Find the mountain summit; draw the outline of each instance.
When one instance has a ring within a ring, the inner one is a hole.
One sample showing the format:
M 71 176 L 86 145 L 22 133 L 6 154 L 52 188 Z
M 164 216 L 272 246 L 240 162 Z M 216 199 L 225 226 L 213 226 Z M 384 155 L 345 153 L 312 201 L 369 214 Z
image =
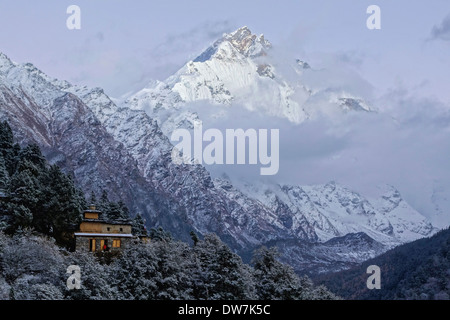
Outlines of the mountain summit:
M 242 55 L 245 57 L 253 58 L 266 55 L 266 51 L 272 47 L 271 43 L 264 38 L 264 35 L 257 36 L 251 33 L 250 29 L 245 26 L 229 34 L 225 34 L 222 39 L 217 40 L 214 44 L 207 49 L 192 62 L 204 62 L 211 59 L 211 57 L 218 53 L 231 52 L 224 47 L 230 45 Z M 218 54 L 218 58 L 223 57 Z
M 164 81 L 153 82 L 127 99 L 124 104 L 132 109 L 146 110 L 149 115 L 156 119 L 166 134 L 170 134 L 177 127 L 184 126 L 185 119 L 197 119 L 206 120 L 204 116 L 188 107 L 190 103 L 199 101 L 217 106 L 218 114 L 222 112 L 221 106 L 242 106 L 247 110 L 265 115 L 287 119 L 294 123 L 300 123 L 324 111 L 370 111 L 370 107 L 361 98 L 353 96 L 338 88 L 325 88 L 319 89 L 309 85 L 304 76 L 309 74 L 314 76 L 316 71 L 306 62 L 296 58 L 291 61 L 284 61 L 273 52 L 271 43 L 262 35 L 253 34 L 248 27 L 242 27 L 231 33 L 225 34 L 194 59 L 188 62 L 177 72 Z

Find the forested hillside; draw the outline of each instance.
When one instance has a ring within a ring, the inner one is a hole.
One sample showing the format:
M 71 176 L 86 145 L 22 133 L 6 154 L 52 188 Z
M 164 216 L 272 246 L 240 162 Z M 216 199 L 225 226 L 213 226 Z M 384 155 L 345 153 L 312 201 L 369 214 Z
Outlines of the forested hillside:
M 30 228 L 42 234 L 54 238 L 58 244 L 73 249 L 73 233 L 81 222 L 82 212 L 86 207 L 87 203 L 83 191 L 76 187 L 71 175 L 63 173 L 57 165 L 50 165 L 43 156 L 40 149 L 37 145 L 29 145 L 22 148 L 14 142 L 13 132 L 7 122 L 0 122 L 0 229 L 6 233 L 12 235 L 19 229 Z M 120 218 L 130 218 L 129 209 L 120 201 L 116 203 L 109 200 L 107 192 L 103 190 L 98 200 L 93 192 L 90 197 L 89 202 L 94 202 L 103 212 L 105 217 L 113 219 Z M 141 219 L 138 215 L 136 219 Z
M 113 259 L 105 259 L 106 252 L 95 255 L 89 252 L 70 252 L 55 244 L 54 240 L 29 230 L 23 230 L 10 237 L 0 231 L 0 300 L 39 300 L 43 299 L 54 300 L 172 300 L 176 299 L 199 300 L 225 300 L 262 299 L 266 300 L 317 299 L 336 299 L 337 297 L 322 286 L 314 286 L 311 280 L 306 277 L 300 278 L 293 272 L 292 268 L 277 261 L 275 251 L 262 247 L 255 255 L 253 267 L 243 263 L 240 257 L 232 252 L 216 235 L 210 234 L 202 240 L 197 240 L 194 246 L 173 239 L 160 230 L 154 231 L 151 244 L 135 243 Z M 81 288 L 70 290 L 66 284 L 69 276 L 66 272 L 69 265 L 76 265 L 80 267 Z
M 9 234 L 13 234 L 18 228 L 32 228 L 41 233 L 55 238 L 59 244 L 68 245 L 69 241 L 68 235 L 80 221 L 82 211 L 86 204 L 81 190 L 76 188 L 70 176 L 64 174 L 57 166 L 48 164 L 37 145 L 29 145 L 23 148 L 14 143 L 14 138 L 11 129 L 7 123 L 3 121 L 0 125 L 0 190 L 2 197 L 0 204 L 0 225 L 2 230 Z
M 325 285 L 338 295 L 350 299 L 381 299 L 386 300 L 397 299 L 450 300 L 450 229 L 446 228 L 429 238 L 420 239 L 395 248 L 378 257 L 369 260 L 357 267 L 344 271 L 315 278 L 315 283 Z M 378 265 L 381 270 L 381 289 L 368 290 L 366 286 L 366 280 L 369 276 L 366 272 L 368 265 Z

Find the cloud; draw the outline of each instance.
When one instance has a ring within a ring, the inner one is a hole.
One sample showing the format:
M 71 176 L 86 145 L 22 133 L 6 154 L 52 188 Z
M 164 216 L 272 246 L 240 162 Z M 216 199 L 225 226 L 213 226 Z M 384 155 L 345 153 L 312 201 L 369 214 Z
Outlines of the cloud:
M 157 49 L 163 49 L 162 51 L 170 50 L 171 51 L 177 48 L 184 47 L 194 48 L 199 46 L 203 46 L 207 43 L 216 40 L 221 37 L 223 33 L 231 31 L 233 27 L 229 20 L 220 20 L 222 21 L 206 22 L 196 26 L 187 31 L 175 34 L 169 34 L 164 42 L 159 45 Z
M 342 63 L 343 63 L 348 66 L 357 67 L 357 68 L 361 67 L 364 62 L 366 58 L 366 54 L 361 52 L 359 52 L 352 50 L 353 51 L 342 52 L 338 53 L 336 58 Z
M 185 30 L 181 29 L 179 33 L 170 33 L 166 35 L 161 43 L 150 43 L 133 49 L 125 45 L 119 45 L 118 41 L 126 35 L 126 31 L 115 33 L 111 31 L 95 31 L 86 33 L 82 41 L 75 43 L 66 50 L 65 60 L 70 62 L 70 67 L 65 67 L 69 75 L 66 79 L 74 84 L 87 85 L 91 87 L 101 86 L 110 95 L 116 98 L 124 97 L 145 87 L 151 80 L 164 80 L 175 72 L 191 59 L 202 52 L 205 48 L 224 34 L 233 30 L 232 22 L 228 20 L 219 20 L 196 24 L 193 28 Z
M 450 41 L 450 14 L 448 14 L 440 24 L 441 25 L 436 25 L 432 28 L 431 35 L 432 39 L 438 39 L 446 41 Z
M 117 96 L 127 97 L 127 95 L 143 88 L 150 82 L 154 80 L 165 80 L 176 72 L 186 63 L 198 55 L 209 45 L 214 41 L 220 38 L 225 32 L 229 32 L 233 30 L 232 23 L 228 20 L 215 21 L 199 24 L 189 30 L 178 33 L 171 33 L 166 36 L 164 41 L 152 47 L 148 47 L 143 50 L 137 52 L 133 52 L 132 56 L 127 56 L 127 61 L 119 63 L 117 67 L 117 75 L 116 79 L 109 82 L 117 81 L 117 84 L 111 84 L 112 92 Z
M 173 63 L 175 61 L 184 63 L 191 59 L 195 58 L 194 55 L 197 55 L 214 41 L 220 38 L 224 33 L 232 31 L 234 28 L 230 20 L 221 20 L 220 21 L 206 22 L 198 25 L 184 32 L 168 34 L 164 42 L 161 43 L 154 48 L 151 53 L 152 58 L 157 60 L 161 64 Z
M 298 125 L 282 119 L 247 110 L 241 106 L 224 107 L 199 104 L 188 106 L 205 117 L 204 128 L 215 128 L 224 131 L 228 128 L 236 129 L 263 128 L 280 130 L 280 161 L 278 174 L 274 176 L 260 176 L 259 171 L 260 166 L 242 165 L 215 165 L 206 167 L 217 178 L 224 173 L 234 182 L 238 183 L 242 180 L 251 182 L 262 181 L 281 184 L 304 185 L 323 184 L 333 180 L 369 197 L 378 185 L 389 184 L 396 187 L 406 201 L 426 216 L 432 218 L 440 204 L 433 202 L 436 197 L 436 190 L 450 187 L 450 172 L 448 168 L 448 159 L 450 155 L 450 112 L 447 106 L 430 98 L 419 98 L 415 92 L 402 88 L 389 92 L 376 103 L 390 105 L 376 113 L 361 112 L 335 113 L 333 117 L 319 116 Z M 443 214 L 435 219 L 434 223 L 448 223 L 450 219 L 445 210 L 450 209 L 448 205 L 442 209 Z M 210 117 L 215 111 L 222 114 L 221 118 Z

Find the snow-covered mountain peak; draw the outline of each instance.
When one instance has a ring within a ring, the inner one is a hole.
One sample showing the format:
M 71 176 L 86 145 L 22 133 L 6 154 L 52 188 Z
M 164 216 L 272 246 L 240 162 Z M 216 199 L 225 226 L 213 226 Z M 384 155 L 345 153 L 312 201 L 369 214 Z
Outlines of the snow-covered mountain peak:
M 297 83 L 289 83 L 270 61 L 269 50 L 272 46 L 262 35 L 256 36 L 245 26 L 233 32 L 224 35 L 195 59 L 188 62 L 177 72 L 163 82 L 155 82 L 128 98 L 124 103 L 131 109 L 147 111 L 151 117 L 156 119 L 166 135 L 170 135 L 175 128 L 182 126 L 179 120 L 181 112 L 191 119 L 195 111 L 190 109 L 189 104 L 193 102 L 204 101 L 218 106 L 222 105 L 229 106 L 239 105 L 249 110 L 276 117 L 286 118 L 296 123 L 300 123 L 309 117 L 300 104 L 306 101 L 310 94 L 308 90 Z M 198 114 L 200 119 L 207 122 L 206 115 Z M 218 108 L 214 111 L 221 113 L 224 109 Z
M 4 66 L 10 66 L 14 63 L 8 58 L 8 56 L 2 52 L 0 52 L 0 68 Z
M 242 54 L 247 57 L 255 57 L 267 54 L 264 51 L 270 49 L 272 45 L 268 40 L 266 40 L 262 34 L 258 36 L 252 33 L 248 27 L 245 26 L 233 32 L 224 36 L 224 40 L 228 41 Z
M 308 62 L 301 59 L 289 61 L 279 56 L 276 50 L 272 50 L 272 44 L 262 35 L 257 35 L 245 26 L 233 32 L 225 34 L 194 59 L 189 61 L 174 74 L 165 80 L 153 82 L 124 101 L 126 107 L 136 110 L 145 110 L 152 118 L 156 119 L 165 134 L 170 135 L 175 128 L 184 127 L 184 118 L 198 118 L 206 123 L 211 119 L 215 120 L 227 116 L 227 112 L 232 112 L 234 106 L 243 107 L 249 111 L 265 116 L 286 119 L 295 124 L 301 123 L 308 119 L 323 115 L 333 117 L 336 113 L 365 112 L 373 110 L 362 97 L 345 92 L 340 85 L 327 85 L 327 74 L 320 70 L 312 69 Z M 204 112 L 199 112 L 196 102 L 207 103 L 218 107 L 209 108 Z
M 15 65 L 9 58 L 8 56 L 1 52 L 0 53 L 0 75 L 6 72 Z
M 2 60 L 6 60 L 10 61 L 9 57 L 5 54 L 2 52 L 0 52 L 0 62 L 4 61 Z
M 372 238 L 389 247 L 433 234 L 437 229 L 423 216 L 404 201 L 399 191 L 390 185 L 383 185 L 379 187 L 379 194 L 366 197 L 338 183 L 332 181 L 323 185 L 301 186 L 285 185 L 243 184 L 240 189 L 246 195 L 259 201 L 276 213 L 281 203 L 297 216 L 303 216 L 314 229 L 321 241 L 326 241 L 334 237 L 339 237 L 351 233 L 364 232 Z
M 252 33 L 248 27 L 244 26 L 231 33 L 225 35 L 220 39 L 216 41 L 196 58 L 192 62 L 205 62 L 214 58 L 218 59 L 237 60 L 241 60 L 244 58 L 253 58 L 266 55 L 268 50 L 272 47 L 271 43 L 265 39 L 263 34 L 258 36 Z
M 66 89 L 72 85 L 68 82 L 63 80 L 59 80 L 55 78 L 49 76 L 43 72 L 33 64 L 29 62 L 20 64 L 14 62 L 4 53 L 0 52 L 0 76 L 7 77 L 5 83 L 10 83 L 8 84 L 15 85 L 19 84 L 22 86 L 32 85 L 32 89 L 33 88 L 37 90 L 42 90 L 42 86 L 46 86 L 48 87 L 53 86 L 58 89 Z
M 0 74 L 1 84 L 16 94 L 15 95 L 33 97 L 35 103 L 44 109 L 50 107 L 55 99 L 65 94 L 62 90 L 71 86 L 67 81 L 62 81 L 51 77 L 44 73 L 31 63 L 24 63 L 22 64 L 16 63 L 11 60 L 4 54 L 0 54 Z

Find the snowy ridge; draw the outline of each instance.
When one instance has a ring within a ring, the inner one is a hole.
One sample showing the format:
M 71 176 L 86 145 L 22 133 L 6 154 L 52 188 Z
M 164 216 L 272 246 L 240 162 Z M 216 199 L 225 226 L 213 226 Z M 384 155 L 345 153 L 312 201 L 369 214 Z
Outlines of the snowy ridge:
M 65 81 L 60 81 L 48 76 L 38 69 L 31 63 L 19 64 L 12 62 L 6 55 L 2 54 L 0 56 L 0 77 L 2 85 L 13 91 L 14 93 L 21 94 L 25 92 L 29 93 L 38 104 L 47 108 L 49 108 L 55 99 L 63 95 L 63 93 L 58 89 L 67 87 L 70 85 Z
M 127 99 L 123 104 L 132 109 L 145 110 L 150 115 L 156 119 L 167 136 L 176 128 L 184 126 L 180 118 L 176 116 L 181 112 L 187 117 L 200 117 L 204 122 L 206 115 L 193 115 L 194 111 L 190 110 L 189 103 L 202 101 L 216 105 L 230 106 L 239 105 L 243 106 L 247 109 L 276 117 L 285 118 L 294 123 L 300 123 L 317 114 L 326 110 L 319 110 L 316 106 L 318 100 L 330 105 L 329 108 L 344 111 L 356 110 L 363 111 L 372 110 L 363 100 L 340 90 L 322 90 L 312 89 L 302 82 L 301 75 L 306 72 L 315 72 L 307 62 L 299 60 L 287 67 L 300 76 L 294 82 L 276 67 L 270 54 L 272 46 L 262 35 L 256 36 L 246 27 L 242 27 L 234 32 L 223 36 L 202 53 L 195 59 L 189 62 L 173 75 L 164 81 L 155 81 Z
M 272 211 L 276 211 L 281 205 L 289 209 L 291 223 L 294 227 L 297 221 L 303 221 L 313 227 L 319 242 L 324 242 L 336 237 L 341 237 L 347 234 L 363 232 L 378 242 L 388 247 L 415 240 L 426 236 L 430 236 L 438 230 L 423 216 L 407 204 L 396 189 L 390 186 L 384 188 L 384 192 L 378 199 L 368 199 L 358 193 L 332 182 L 325 185 L 307 186 L 269 185 L 244 184 L 239 190 L 251 198 L 257 200 Z

